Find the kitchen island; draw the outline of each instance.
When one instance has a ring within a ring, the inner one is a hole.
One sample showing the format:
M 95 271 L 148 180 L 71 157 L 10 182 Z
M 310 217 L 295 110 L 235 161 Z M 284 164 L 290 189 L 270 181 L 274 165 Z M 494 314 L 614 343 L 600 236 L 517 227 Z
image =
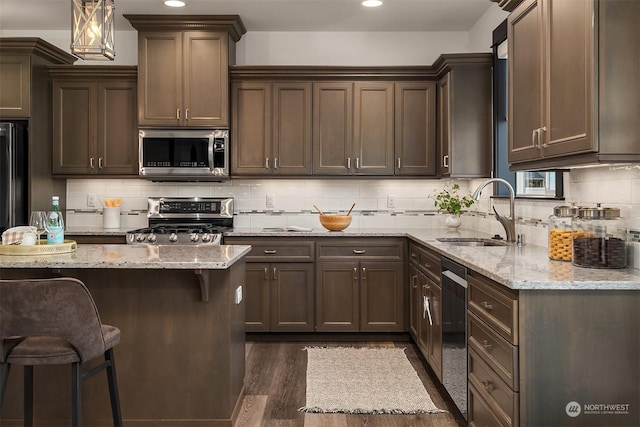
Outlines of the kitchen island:
M 124 425 L 149 426 L 231 426 L 239 410 L 243 392 L 244 366 L 244 304 L 241 297 L 245 278 L 244 255 L 250 251 L 250 246 L 195 246 L 79 245 L 74 252 L 55 255 L 27 256 L 0 256 L 0 279 L 73 276 L 84 282 L 94 298 L 103 323 L 114 325 L 122 331 L 121 341 L 114 349 Z M 70 378 L 68 365 L 35 368 L 34 401 L 35 425 L 68 425 L 70 417 Z M 83 383 L 83 413 L 85 425 L 95 426 L 112 425 L 106 377 L 99 375 Z M 3 426 L 22 426 L 22 369 L 16 365 L 11 372 L 0 421 Z

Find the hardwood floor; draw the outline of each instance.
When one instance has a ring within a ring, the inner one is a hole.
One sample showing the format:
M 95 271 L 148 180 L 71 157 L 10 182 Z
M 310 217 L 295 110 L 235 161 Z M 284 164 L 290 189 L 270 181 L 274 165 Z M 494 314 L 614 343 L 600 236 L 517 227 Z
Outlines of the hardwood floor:
M 437 387 L 438 381 L 432 379 L 433 373 L 426 367 L 426 363 L 413 343 L 405 342 L 295 342 L 250 341 L 246 345 L 246 372 L 245 383 L 246 395 L 235 427 L 356 427 L 360 426 L 383 427 L 419 426 L 430 427 L 454 427 L 467 425 L 448 396 L 444 398 L 442 389 Z M 308 414 L 297 411 L 305 404 L 306 388 L 306 352 L 302 350 L 308 345 L 321 346 L 348 346 L 399 347 L 406 348 L 407 357 L 413 365 L 436 406 L 450 412 L 437 414 L 401 415 Z

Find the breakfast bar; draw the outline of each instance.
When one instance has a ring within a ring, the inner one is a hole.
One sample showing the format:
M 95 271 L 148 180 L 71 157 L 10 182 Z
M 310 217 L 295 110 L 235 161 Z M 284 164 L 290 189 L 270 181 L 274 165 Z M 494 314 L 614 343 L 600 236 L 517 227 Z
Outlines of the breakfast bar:
M 0 279 L 59 277 L 73 277 L 83 281 L 93 296 L 103 323 L 116 326 L 122 331 L 121 342 L 114 348 L 123 419 L 126 425 L 147 426 L 175 425 L 231 426 L 239 409 L 243 394 L 245 340 L 243 290 L 245 279 L 244 255 L 250 251 L 250 246 L 236 245 L 189 246 L 79 245 L 74 252 L 52 255 L 14 256 L 0 255 Z M 34 369 L 34 422 L 38 425 L 68 425 L 70 414 L 70 394 L 68 366 L 52 366 Z M 83 400 L 84 424 L 94 426 L 112 425 L 105 376 L 99 375 L 84 383 Z M 0 420 L 3 426 L 22 426 L 22 368 L 16 365 L 11 371 Z

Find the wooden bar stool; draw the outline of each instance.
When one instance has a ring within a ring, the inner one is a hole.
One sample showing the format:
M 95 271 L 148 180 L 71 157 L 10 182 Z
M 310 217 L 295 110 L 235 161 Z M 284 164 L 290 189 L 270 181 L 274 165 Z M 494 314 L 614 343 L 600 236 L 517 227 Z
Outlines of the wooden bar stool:
M 79 280 L 71 278 L 56 278 L 52 279 L 0 280 L 0 391 L 0 409 L 2 405 L 11 364 L 24 365 L 24 427 L 31 427 L 33 423 L 33 366 L 71 364 L 72 416 L 72 427 L 82 426 L 81 401 L 81 382 L 106 368 L 114 427 L 121 427 L 122 423 L 113 353 L 113 347 L 120 342 L 120 330 L 113 326 L 102 324 L 94 301 L 85 285 Z M 104 362 L 87 372 L 82 372 L 82 364 L 104 354 Z

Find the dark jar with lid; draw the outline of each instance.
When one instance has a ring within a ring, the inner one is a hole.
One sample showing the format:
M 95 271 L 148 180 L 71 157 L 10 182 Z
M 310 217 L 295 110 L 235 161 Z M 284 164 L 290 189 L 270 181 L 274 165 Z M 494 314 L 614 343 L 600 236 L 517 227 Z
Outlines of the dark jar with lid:
M 578 206 L 556 206 L 554 209 L 554 214 L 549 217 L 548 226 L 548 254 L 550 259 L 562 261 L 572 261 L 572 243 L 573 227 L 572 223 L 573 219 L 577 214 L 578 210 Z
M 624 222 L 620 215 L 620 210 L 616 208 L 604 208 L 599 205 L 595 208 L 579 208 L 577 215 L 573 220 L 573 251 L 572 262 L 575 266 L 594 268 L 626 268 L 627 259 L 626 238 L 626 230 Z

